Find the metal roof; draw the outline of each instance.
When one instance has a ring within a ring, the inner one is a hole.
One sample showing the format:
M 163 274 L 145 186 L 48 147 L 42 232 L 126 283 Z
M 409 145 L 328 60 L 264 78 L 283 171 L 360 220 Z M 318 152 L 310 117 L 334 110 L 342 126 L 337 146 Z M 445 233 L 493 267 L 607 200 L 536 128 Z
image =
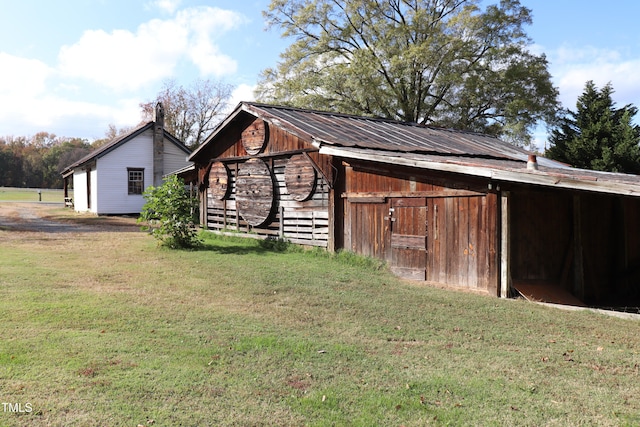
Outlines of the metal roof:
M 95 159 L 100 158 L 121 145 L 139 135 L 152 127 L 155 122 L 151 121 L 137 127 L 125 134 L 117 137 L 105 144 L 94 150 L 85 156 L 66 167 L 62 172 L 63 176 L 68 175 L 76 168 Z M 164 137 L 166 138 L 177 146 L 187 154 L 191 154 L 191 151 L 180 141 L 170 133 L 164 129 Z
M 434 127 L 389 120 L 254 103 L 241 102 L 236 108 L 188 159 L 193 160 L 203 148 L 213 141 L 222 130 L 244 112 L 252 115 L 312 143 L 324 154 L 346 158 L 359 159 L 488 177 L 492 179 L 561 188 L 640 196 L 640 176 L 625 174 L 593 171 L 573 168 L 567 165 L 541 156 L 537 156 L 538 170 L 527 170 L 526 165 L 530 152 L 489 135 Z
M 561 168 L 545 166 L 540 162 L 543 158 L 538 157 L 538 170 L 527 169 L 526 163 L 514 160 L 503 160 L 477 157 L 473 158 L 445 155 L 437 155 L 393 152 L 347 147 L 324 146 L 319 149 L 321 154 L 337 156 L 346 159 L 357 159 L 395 165 L 399 165 L 488 178 L 496 182 L 511 182 L 574 190 L 579 190 L 629 196 L 640 196 L 640 176 L 627 174 L 595 171 L 566 167 Z
M 443 154 L 463 156 L 497 158 L 527 161 L 527 151 L 492 136 L 482 134 L 382 119 L 300 109 L 252 103 L 244 103 L 244 110 L 278 126 L 303 133 L 314 142 L 345 147 L 353 147 L 369 149 L 405 152 Z

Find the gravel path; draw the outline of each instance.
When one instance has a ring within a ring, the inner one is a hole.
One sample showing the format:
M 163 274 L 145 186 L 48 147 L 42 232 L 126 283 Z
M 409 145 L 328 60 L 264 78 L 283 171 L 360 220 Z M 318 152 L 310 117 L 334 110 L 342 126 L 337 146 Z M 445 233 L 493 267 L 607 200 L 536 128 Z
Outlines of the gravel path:
M 33 232 L 56 233 L 101 232 L 115 231 L 126 232 L 140 232 L 140 225 L 136 223 L 136 218 L 119 216 L 105 216 L 98 217 L 87 214 L 74 214 L 70 212 L 69 216 L 56 215 L 55 210 L 62 208 L 62 204 L 40 203 L 26 203 L 2 202 L 0 206 L 0 230 Z

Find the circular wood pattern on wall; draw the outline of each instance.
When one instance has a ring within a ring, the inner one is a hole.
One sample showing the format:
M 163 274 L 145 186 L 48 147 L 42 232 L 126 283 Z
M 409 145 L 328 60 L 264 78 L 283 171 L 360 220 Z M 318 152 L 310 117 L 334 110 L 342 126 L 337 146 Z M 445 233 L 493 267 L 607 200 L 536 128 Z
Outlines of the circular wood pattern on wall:
M 316 171 L 310 159 L 305 154 L 299 154 L 291 157 L 288 162 L 285 168 L 285 183 L 288 191 L 292 198 L 297 201 L 303 201 L 311 197 L 315 189 L 316 181 Z
M 274 194 L 273 181 L 270 170 L 266 163 L 259 159 L 251 159 L 246 162 L 239 165 L 236 181 L 236 204 L 238 212 L 245 220 L 249 224 L 253 226 L 258 226 L 264 224 L 270 216 L 274 200 Z
M 256 119 L 244 130 L 242 131 L 241 138 L 242 144 L 249 155 L 255 155 L 261 152 L 268 138 L 268 126 L 266 122 L 260 119 Z
M 229 188 L 229 172 L 227 168 L 222 162 L 216 162 L 212 164 L 208 180 L 209 184 L 209 188 L 211 195 L 219 200 L 223 199 L 227 196 Z

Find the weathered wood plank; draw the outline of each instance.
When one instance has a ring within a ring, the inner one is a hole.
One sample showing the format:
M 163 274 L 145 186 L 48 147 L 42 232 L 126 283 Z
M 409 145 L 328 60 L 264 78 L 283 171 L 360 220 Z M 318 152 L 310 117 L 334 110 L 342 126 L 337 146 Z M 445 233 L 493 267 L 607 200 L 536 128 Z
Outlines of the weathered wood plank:
M 241 136 L 242 144 L 248 154 L 252 155 L 256 155 L 261 152 L 268 139 L 268 126 L 266 122 L 260 119 L 256 119 L 246 128 L 242 131 Z
M 467 190 L 435 190 L 433 191 L 376 191 L 348 192 L 342 193 L 341 197 L 353 200 L 360 198 L 382 197 L 401 198 L 419 198 L 442 197 L 470 197 L 483 196 L 487 193 Z
M 500 263 L 501 277 L 500 297 L 507 298 L 511 287 L 511 273 L 510 269 L 511 265 L 511 247 L 510 243 L 511 235 L 510 207 L 509 205 L 510 193 L 503 191 L 501 197 L 501 251 L 500 249 L 501 257 Z
M 274 202 L 273 180 L 269 169 L 265 162 L 259 159 L 252 159 L 240 165 L 239 164 L 236 186 L 236 201 L 239 214 L 252 226 L 258 226 L 264 224 L 270 216 Z
M 211 167 L 208 178 L 209 192 L 211 196 L 219 200 L 225 199 L 229 191 L 229 172 L 226 166 L 220 162 L 214 162 Z
M 386 197 L 353 197 L 355 198 L 350 198 L 348 199 L 350 203 L 386 203 L 387 199 Z
M 317 176 L 316 170 L 308 157 L 303 154 L 291 156 L 286 166 L 284 176 L 284 180 L 289 194 L 293 200 L 300 201 L 307 200 L 313 193 L 315 189 Z
M 426 252 L 425 236 L 405 235 L 396 234 L 392 234 L 391 239 L 391 248 L 406 249 L 417 250 L 421 251 Z

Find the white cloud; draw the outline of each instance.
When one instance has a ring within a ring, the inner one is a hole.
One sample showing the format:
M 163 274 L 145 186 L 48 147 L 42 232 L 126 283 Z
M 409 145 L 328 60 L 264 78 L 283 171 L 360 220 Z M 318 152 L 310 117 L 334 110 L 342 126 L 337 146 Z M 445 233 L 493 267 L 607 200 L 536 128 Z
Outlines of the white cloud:
M 7 98 L 15 96 L 25 98 L 37 95 L 44 91 L 46 81 L 54 72 L 54 70 L 41 61 L 34 59 L 29 59 L 13 56 L 0 51 L 0 95 L 3 100 L 1 107 L 7 108 Z
M 549 55 L 551 64 L 550 69 L 554 79 L 554 83 L 560 88 L 560 100 L 565 108 L 575 109 L 576 100 L 583 92 L 586 82 L 591 80 L 600 88 L 610 82 L 615 92 L 612 97 L 617 104 L 637 103 L 640 98 L 640 75 L 637 71 L 640 67 L 640 58 L 632 58 L 616 50 L 597 49 L 592 47 L 572 48 L 563 46 Z
M 256 85 L 241 84 L 234 89 L 231 95 L 229 103 L 233 109 L 237 104 L 243 101 L 254 101 L 255 99 L 254 92 L 256 88 Z
M 157 8 L 170 14 L 173 14 L 178 8 L 182 2 L 182 0 L 156 0 L 151 2 L 151 5 Z
M 121 127 L 134 125 L 140 114 L 137 102 L 134 109 L 128 104 L 112 106 L 81 101 L 76 101 L 61 97 L 47 95 L 33 98 L 13 98 L 10 102 L 10 109 L 0 105 L 0 135 L 32 135 L 39 131 L 46 131 L 62 136 L 73 136 L 91 138 L 100 137 L 110 123 L 114 123 Z
M 202 76 L 212 75 L 218 77 L 236 72 L 237 66 L 236 61 L 221 52 L 215 40 L 224 33 L 240 25 L 243 21 L 242 16 L 235 12 L 209 7 L 186 9 L 178 12 L 175 18 L 164 20 L 156 19 L 140 25 L 135 33 L 125 30 L 114 30 L 109 33 L 102 30 L 90 30 L 85 32 L 76 44 L 62 47 L 59 54 L 59 69 L 65 76 L 81 78 L 93 81 L 112 89 L 125 91 L 134 90 L 171 76 L 181 60 L 188 59 L 199 68 Z
M 112 106 L 70 99 L 82 91 L 82 87 L 71 83 L 57 82 L 58 76 L 57 71 L 38 60 L 22 58 L 0 52 L 0 116 L 0 135 L 31 135 L 42 130 L 64 136 L 80 136 L 75 129 L 82 129 L 83 136 L 89 135 L 99 137 L 111 122 L 121 127 L 133 125 L 140 116 L 139 100 L 121 101 L 118 105 Z M 101 127 L 96 129 L 95 122 L 101 123 Z
M 220 36 L 244 22 L 244 18 L 236 12 L 214 8 L 193 8 L 178 12 L 176 22 L 183 26 L 194 30 L 191 34 L 187 51 L 188 56 L 198 67 L 202 76 L 210 75 L 219 76 L 233 74 L 237 69 L 237 64 L 235 60 L 224 54 L 220 53 L 219 47 L 213 42 Z

